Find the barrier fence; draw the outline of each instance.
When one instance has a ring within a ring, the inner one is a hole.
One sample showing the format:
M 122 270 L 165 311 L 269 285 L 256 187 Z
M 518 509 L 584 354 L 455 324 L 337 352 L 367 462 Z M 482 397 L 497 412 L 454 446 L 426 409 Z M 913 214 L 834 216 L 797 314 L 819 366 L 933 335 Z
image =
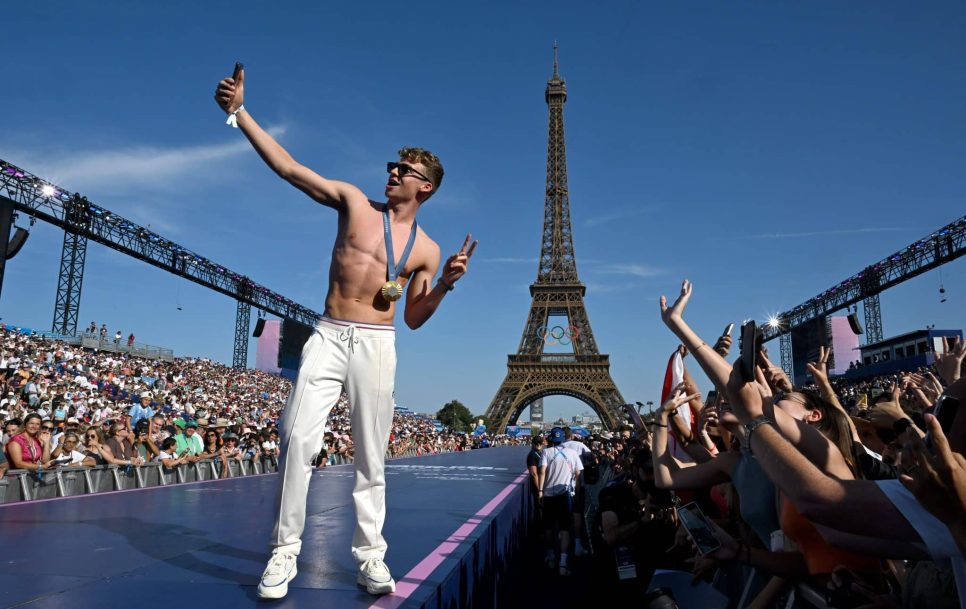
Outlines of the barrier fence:
M 0 503 L 8 503 L 82 495 L 113 491 L 137 489 L 219 479 L 225 477 L 236 477 L 277 473 L 277 460 L 273 457 L 262 457 L 251 459 L 228 459 L 226 467 L 219 458 L 205 459 L 168 468 L 157 462 L 134 466 L 109 465 L 90 467 L 60 467 L 43 471 L 39 476 L 36 471 L 20 470 L 8 470 L 0 480 Z M 394 456 L 387 452 L 386 459 L 421 456 L 426 453 L 417 449 L 410 449 Z M 337 454 L 329 457 L 329 465 L 351 464 L 353 458 Z

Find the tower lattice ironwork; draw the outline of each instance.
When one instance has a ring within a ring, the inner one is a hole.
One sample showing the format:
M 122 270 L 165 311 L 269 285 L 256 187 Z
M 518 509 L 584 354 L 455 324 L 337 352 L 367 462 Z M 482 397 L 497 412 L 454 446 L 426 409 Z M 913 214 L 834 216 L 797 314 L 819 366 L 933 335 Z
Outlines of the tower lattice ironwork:
M 549 128 L 543 229 L 537 279 L 530 287 L 532 303 L 517 353 L 508 356 L 508 372 L 486 413 L 491 428 L 500 434 L 533 402 L 550 395 L 566 395 L 587 403 L 601 418 L 603 425 L 612 430 L 623 421 L 622 409 L 625 403 L 610 374 L 608 355 L 600 353 L 592 331 L 584 303 L 586 287 L 578 278 L 572 235 L 564 132 L 563 109 L 567 96 L 567 87 L 558 72 L 557 49 L 555 44 L 553 76 L 548 82 L 545 97 L 549 110 Z

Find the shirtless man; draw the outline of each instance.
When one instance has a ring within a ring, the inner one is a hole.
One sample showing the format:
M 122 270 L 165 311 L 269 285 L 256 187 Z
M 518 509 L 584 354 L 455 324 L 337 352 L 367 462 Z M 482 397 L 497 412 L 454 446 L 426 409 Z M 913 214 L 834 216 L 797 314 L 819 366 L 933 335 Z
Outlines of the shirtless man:
M 477 243 L 468 234 L 460 250 L 448 258 L 435 285 L 433 279 L 440 265 L 440 248 L 415 222 L 420 205 L 436 192 L 444 175 L 437 156 L 418 148 L 403 148 L 398 162 L 388 162 L 389 177 L 385 189 L 386 203 L 373 202 L 354 185 L 325 178 L 296 162 L 244 109 L 244 71 L 236 68 L 236 74 L 219 82 L 215 95 L 216 102 L 238 126 L 270 169 L 314 200 L 338 211 L 338 232 L 333 248 L 325 313 L 304 347 L 297 379 L 282 418 L 281 431 L 279 510 L 271 544 L 273 552 L 257 590 L 260 598 L 282 598 L 296 573 L 296 558 L 300 551 L 312 465 L 328 414 L 338 400 L 344 386 L 351 403 L 356 475 L 353 496 L 357 519 L 351 553 L 360 566 L 356 582 L 372 594 L 393 593 L 396 584 L 383 560 L 388 546 L 381 533 L 385 517 L 384 455 L 392 422 L 395 367 L 394 328 L 395 301 L 405 292 L 404 322 L 414 330 L 426 322 L 463 274 Z

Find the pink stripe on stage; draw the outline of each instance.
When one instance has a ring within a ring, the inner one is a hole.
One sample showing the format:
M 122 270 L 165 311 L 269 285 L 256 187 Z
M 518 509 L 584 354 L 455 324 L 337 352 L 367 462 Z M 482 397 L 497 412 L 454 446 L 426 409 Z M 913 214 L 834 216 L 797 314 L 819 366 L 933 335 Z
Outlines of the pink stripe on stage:
M 402 605 L 409 597 L 458 546 L 473 532 L 486 517 L 490 515 L 503 500 L 530 475 L 525 472 L 508 485 L 472 517 L 470 518 L 443 542 L 432 551 L 397 583 L 396 591 L 392 595 L 383 596 L 371 605 L 369 609 L 395 609 Z

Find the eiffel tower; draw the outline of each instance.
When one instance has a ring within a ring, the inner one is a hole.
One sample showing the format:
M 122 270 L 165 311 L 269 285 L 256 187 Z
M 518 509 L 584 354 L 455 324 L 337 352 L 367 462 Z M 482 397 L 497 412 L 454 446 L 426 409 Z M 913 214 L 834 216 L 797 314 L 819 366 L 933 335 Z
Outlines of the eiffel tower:
M 530 287 L 532 303 L 517 353 L 509 355 L 507 375 L 486 412 L 490 427 L 500 434 L 533 402 L 548 395 L 566 395 L 585 402 L 599 415 L 605 427 L 615 430 L 624 419 L 621 410 L 625 402 L 610 375 L 608 355 L 600 353 L 590 325 L 583 299 L 587 287 L 578 278 L 572 237 L 563 118 L 563 107 L 567 97 L 566 85 L 558 72 L 557 47 L 555 43 L 553 74 L 547 85 L 545 99 L 549 109 L 549 127 L 543 232 L 537 279 Z M 567 322 L 555 321 L 565 317 Z

